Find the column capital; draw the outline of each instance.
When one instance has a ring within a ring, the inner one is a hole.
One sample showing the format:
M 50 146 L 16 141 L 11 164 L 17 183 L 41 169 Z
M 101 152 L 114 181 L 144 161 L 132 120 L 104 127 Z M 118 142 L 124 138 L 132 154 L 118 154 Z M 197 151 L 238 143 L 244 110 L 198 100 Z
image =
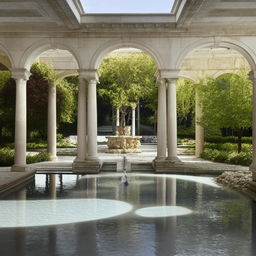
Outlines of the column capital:
M 22 79 L 26 81 L 28 80 L 31 74 L 27 69 L 23 68 L 15 68 L 11 69 L 12 74 L 12 78 L 16 80 L 17 79 Z
M 79 78 L 85 79 L 88 83 L 93 80 L 97 83 L 99 82 L 99 75 L 97 70 L 95 69 L 88 70 L 86 69 L 80 69 L 79 71 L 78 69 Z
M 177 80 L 179 79 L 177 78 L 167 78 L 165 79 L 169 86 L 169 84 L 176 84 Z
M 155 74 L 158 80 L 164 79 L 168 81 L 169 79 L 174 80 L 178 80 L 179 76 L 179 74 L 180 70 L 172 69 L 161 69 L 157 71 L 156 74 Z

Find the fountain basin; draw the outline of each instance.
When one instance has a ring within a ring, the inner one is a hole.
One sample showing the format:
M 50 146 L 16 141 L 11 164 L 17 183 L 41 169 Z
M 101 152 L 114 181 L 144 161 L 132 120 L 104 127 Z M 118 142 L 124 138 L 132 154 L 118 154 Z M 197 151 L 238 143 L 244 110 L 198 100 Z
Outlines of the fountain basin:
M 140 140 L 142 137 L 143 136 L 107 136 L 108 141 L 107 144 L 108 148 L 106 151 L 106 153 L 141 153 L 141 148 L 140 150 L 141 145 Z

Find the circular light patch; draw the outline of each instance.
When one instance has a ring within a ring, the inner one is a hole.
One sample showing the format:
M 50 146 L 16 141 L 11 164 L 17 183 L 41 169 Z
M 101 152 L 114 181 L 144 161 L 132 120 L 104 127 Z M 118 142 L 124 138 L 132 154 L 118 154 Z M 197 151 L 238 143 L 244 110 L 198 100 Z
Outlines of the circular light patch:
M 25 227 L 36 226 L 55 225 L 89 221 L 113 217 L 129 212 L 133 207 L 129 204 L 121 201 L 101 199 L 66 199 L 62 200 L 39 200 L 17 201 L 13 200 L 7 201 L 0 201 L 0 228 L 7 227 Z
M 190 214 L 193 212 L 191 210 L 183 207 L 175 206 L 158 206 L 156 207 L 149 207 L 140 209 L 135 212 L 138 215 L 144 217 L 167 217 L 178 216 Z

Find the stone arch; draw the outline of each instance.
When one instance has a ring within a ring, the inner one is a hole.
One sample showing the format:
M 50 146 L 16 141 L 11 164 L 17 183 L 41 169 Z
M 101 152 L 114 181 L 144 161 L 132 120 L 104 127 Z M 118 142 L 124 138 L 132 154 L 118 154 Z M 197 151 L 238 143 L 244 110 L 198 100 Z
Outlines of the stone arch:
M 196 83 L 196 80 L 189 75 L 185 74 L 179 74 L 179 79 L 183 79 L 188 80 L 194 83 Z
M 122 48 L 135 48 L 141 50 L 146 53 L 150 55 L 154 60 L 156 64 L 158 69 L 162 69 L 162 62 L 160 57 L 156 50 L 144 44 L 127 40 L 128 41 L 124 41 L 116 40 L 114 41 L 110 41 L 103 45 L 95 51 L 95 52 L 90 62 L 90 68 L 93 69 L 98 69 L 99 66 L 103 58 L 109 53 L 115 50 Z
M 69 70 L 71 71 L 62 71 L 58 73 L 57 74 L 57 78 L 60 79 L 65 78 L 70 76 L 74 76 L 78 75 L 78 72 L 73 70 Z
M 6 67 L 10 70 L 11 70 L 11 69 L 14 65 L 13 59 L 12 58 L 7 48 L 6 48 L 2 45 L 0 43 L 0 62 Z
M 237 74 L 238 75 L 236 71 L 230 70 L 221 70 L 223 71 L 219 71 L 214 74 L 213 78 L 215 79 L 225 74 Z
M 180 66 L 185 57 L 191 52 L 197 49 L 206 47 L 213 48 L 221 48 L 221 47 L 234 49 L 234 50 L 238 51 L 241 55 L 245 57 L 245 58 L 249 64 L 252 70 L 256 70 L 256 56 L 254 52 L 246 45 L 240 41 L 224 38 L 217 39 L 215 38 L 209 38 L 205 39 L 201 39 L 191 44 L 191 43 L 187 46 L 182 49 L 180 54 L 176 62 L 176 68 L 178 69 Z
M 61 43 L 52 43 L 48 41 L 44 42 L 38 42 L 29 47 L 24 53 L 21 59 L 20 63 L 20 67 L 25 68 L 28 70 L 30 70 L 31 65 L 32 65 L 36 58 L 37 57 L 42 53 L 48 50 L 53 49 L 57 49 L 66 50 L 70 52 L 74 57 L 75 58 L 79 68 L 80 68 L 81 65 L 80 64 L 81 62 L 78 56 L 73 49 L 66 45 Z

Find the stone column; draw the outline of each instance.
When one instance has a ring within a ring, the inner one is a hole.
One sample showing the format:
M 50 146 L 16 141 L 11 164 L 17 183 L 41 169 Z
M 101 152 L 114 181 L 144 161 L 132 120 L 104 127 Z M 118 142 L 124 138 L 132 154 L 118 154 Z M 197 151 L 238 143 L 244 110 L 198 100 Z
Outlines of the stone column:
M 96 86 L 98 81 L 98 77 L 97 70 L 81 70 L 79 73 L 80 77 L 85 79 L 80 79 L 79 86 L 78 123 L 78 154 L 76 159 L 73 164 L 73 172 L 86 173 L 98 173 L 100 169 L 101 165 L 100 161 L 97 155 L 97 99 Z
M 166 147 L 167 149 L 166 141 L 167 136 L 166 125 L 166 84 L 164 79 L 161 79 L 159 84 L 158 91 L 158 103 L 157 122 L 157 155 L 156 159 L 158 160 L 162 160 L 166 159 Z
M 253 83 L 253 89 L 252 106 L 253 110 L 252 111 L 252 139 L 253 151 L 253 155 L 252 164 L 250 165 L 250 169 L 253 173 L 253 181 L 256 182 L 256 72 L 251 72 L 250 77 Z
M 119 126 L 120 124 L 120 112 L 118 107 L 116 110 L 116 126 Z
M 57 115 L 56 96 L 56 84 L 54 84 L 49 86 L 48 91 L 48 134 L 47 139 L 48 143 L 47 147 L 47 151 L 50 155 L 53 161 L 57 159 L 57 153 L 56 155 L 57 149 L 57 119 Z
M 26 148 L 27 126 L 27 107 L 26 102 L 27 104 L 26 93 L 26 83 L 30 76 L 30 72 L 25 69 L 16 69 L 12 71 L 12 76 L 16 82 L 16 95 L 15 118 L 15 157 L 14 164 L 12 167 L 12 171 L 27 171 L 26 160 Z
M 167 79 L 168 85 L 168 98 L 167 103 L 168 101 L 167 112 L 167 139 L 168 151 L 168 155 L 167 159 L 172 162 L 176 162 L 180 160 L 178 159 L 177 154 L 177 121 L 176 100 L 176 83 L 177 79 L 171 78 Z
M 77 127 L 77 156 L 75 160 L 75 161 L 79 162 L 80 161 L 84 161 L 86 156 L 87 151 L 86 148 L 86 102 L 87 104 L 86 97 L 86 82 L 84 78 L 83 77 L 79 77 L 78 102 L 78 108 Z
M 94 79 L 90 79 L 88 82 L 88 106 L 87 104 L 88 110 L 88 118 L 87 127 L 88 133 L 87 131 L 88 137 L 88 154 L 87 159 L 89 160 L 93 160 L 98 159 L 97 156 L 97 98 L 96 89 L 97 81 L 96 76 Z
M 135 107 L 132 107 L 132 136 L 135 136 L 135 124 L 136 126 L 135 119 Z
M 200 156 L 204 149 L 204 129 L 200 124 L 201 117 L 202 115 L 202 111 L 199 98 L 198 92 L 196 90 L 195 101 L 195 145 L 195 153 L 196 157 L 200 157 Z

